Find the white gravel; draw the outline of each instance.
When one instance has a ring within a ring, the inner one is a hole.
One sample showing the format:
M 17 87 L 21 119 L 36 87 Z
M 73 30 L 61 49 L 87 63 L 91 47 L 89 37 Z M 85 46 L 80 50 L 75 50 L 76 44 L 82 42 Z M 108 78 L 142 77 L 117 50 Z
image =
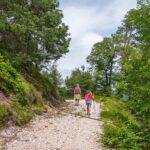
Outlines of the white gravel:
M 46 115 L 38 116 L 30 122 L 28 126 L 24 128 L 19 132 L 18 133 L 15 139 L 7 143 L 8 144 L 4 147 L 8 150 L 105 150 L 99 142 L 98 142 L 100 134 L 102 131 L 101 126 L 101 122 L 97 120 L 95 120 L 88 118 L 83 117 L 79 117 L 78 114 L 81 114 L 86 116 L 86 107 L 83 100 L 80 102 L 80 106 L 74 106 L 74 101 L 71 101 L 70 105 L 69 106 L 76 115 L 68 114 L 64 114 L 52 116 Z M 99 119 L 99 107 L 100 107 L 98 103 L 95 103 L 95 108 L 93 107 L 92 109 L 91 118 Z

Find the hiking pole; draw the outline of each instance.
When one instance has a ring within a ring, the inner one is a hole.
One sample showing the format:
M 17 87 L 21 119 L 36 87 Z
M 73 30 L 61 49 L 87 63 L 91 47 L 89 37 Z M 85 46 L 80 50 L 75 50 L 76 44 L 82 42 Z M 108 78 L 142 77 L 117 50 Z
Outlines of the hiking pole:
M 93 103 L 94 111 L 96 114 L 95 102 L 95 100 L 93 100 Z

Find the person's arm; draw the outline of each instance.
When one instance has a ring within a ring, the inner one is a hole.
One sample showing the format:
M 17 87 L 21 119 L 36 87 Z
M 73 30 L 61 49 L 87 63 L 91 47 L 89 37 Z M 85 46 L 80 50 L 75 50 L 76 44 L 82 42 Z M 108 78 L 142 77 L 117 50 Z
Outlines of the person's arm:
M 94 97 L 91 91 L 90 93 L 91 98 L 94 102 Z
M 91 96 L 93 101 L 94 101 L 94 97 L 91 91 Z
M 93 94 L 92 97 L 93 101 L 95 101 L 94 98 Z

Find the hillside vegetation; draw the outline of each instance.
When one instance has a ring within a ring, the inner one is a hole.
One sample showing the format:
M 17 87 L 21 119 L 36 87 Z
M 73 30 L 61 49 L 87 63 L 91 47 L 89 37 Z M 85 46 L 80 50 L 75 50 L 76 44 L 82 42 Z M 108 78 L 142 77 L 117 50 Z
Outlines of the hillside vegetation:
M 45 104 L 56 104 L 62 99 L 59 94 L 59 86 L 61 83 L 61 77 L 57 69 L 55 62 L 60 58 L 66 53 L 68 52 L 68 47 L 70 39 L 68 32 L 68 27 L 62 22 L 63 14 L 59 9 L 59 5 L 58 1 L 54 0 L 30 1 L 26 0 L 22 1 L 15 0 L 11 1 L 1 0 L 0 3 L 0 127 L 4 126 L 10 120 L 19 125 L 23 124 L 29 121 L 32 117 L 34 113 L 40 114 L 46 111 L 46 107 Z
M 83 66 L 72 71 L 71 76 L 66 78 L 66 84 L 67 88 L 64 90 L 67 94 L 72 92 L 73 85 L 79 83 L 81 87 L 83 96 L 86 92 L 86 90 L 91 90 L 94 95 L 104 96 L 104 102 L 102 106 L 102 110 L 101 115 L 102 119 L 107 120 L 104 124 L 104 135 L 102 136 L 102 140 L 104 144 L 110 147 L 118 149 L 141 150 L 150 150 L 150 82 L 150 2 L 145 0 L 137 0 L 137 6 L 135 9 L 131 9 L 124 17 L 121 26 L 120 25 L 115 33 L 108 37 L 104 37 L 102 41 L 95 43 L 92 48 L 90 54 L 87 58 L 87 62 L 89 63 L 90 67 L 87 71 L 84 66 Z M 98 98 L 97 96 L 94 98 Z
M 0 125 L 1 127 L 5 125 L 9 120 L 12 120 L 15 124 L 19 125 L 23 124 L 27 122 L 32 118 L 32 114 L 33 112 L 38 113 L 44 112 L 46 111 L 46 107 L 44 104 L 44 99 L 41 94 L 32 84 L 28 82 L 19 74 L 17 72 L 3 57 L 0 57 L 0 83 L 1 81 L 0 87 L 1 91 L 0 96 Z
M 105 37 L 102 42 L 95 43 L 90 54 L 87 59 L 90 64 L 93 71 L 96 87 L 94 91 L 97 95 L 101 95 L 106 96 L 103 103 L 102 108 L 101 116 L 104 120 L 108 120 L 104 124 L 104 133 L 102 137 L 103 143 L 109 146 L 117 149 L 142 150 L 150 150 L 150 83 L 150 18 L 150 2 L 143 0 L 137 0 L 137 8 L 130 10 L 125 16 L 121 26 L 118 29 L 115 34 L 111 35 L 111 37 Z

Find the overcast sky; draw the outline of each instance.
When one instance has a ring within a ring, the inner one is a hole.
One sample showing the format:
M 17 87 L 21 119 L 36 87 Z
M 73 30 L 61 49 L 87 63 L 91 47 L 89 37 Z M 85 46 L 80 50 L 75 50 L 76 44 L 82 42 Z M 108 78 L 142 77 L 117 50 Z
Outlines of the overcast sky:
M 99 42 L 103 39 L 103 37 L 109 36 L 114 33 L 117 29 L 118 26 L 120 26 L 125 14 L 131 9 L 136 7 L 136 0 L 59 0 L 60 4 L 60 8 L 63 10 L 64 17 L 63 22 L 65 22 L 65 24 L 69 26 L 69 31 L 71 34 L 71 41 L 69 49 L 70 51 L 62 58 L 58 61 L 58 68 L 64 78 L 69 75 L 70 75 L 71 71 L 78 67 L 82 67 L 80 66 L 83 65 L 87 66 L 86 59 L 86 58 L 90 53 L 92 47 L 94 43 Z

